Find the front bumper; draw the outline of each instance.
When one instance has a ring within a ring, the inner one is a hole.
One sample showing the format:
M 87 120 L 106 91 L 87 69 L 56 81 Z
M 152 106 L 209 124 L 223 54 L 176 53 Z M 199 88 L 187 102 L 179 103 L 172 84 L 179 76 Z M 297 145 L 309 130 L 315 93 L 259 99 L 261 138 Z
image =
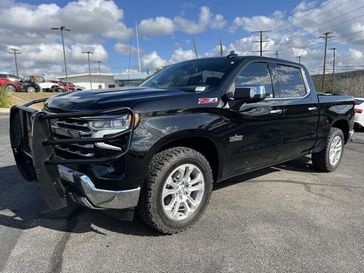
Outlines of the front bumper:
M 135 207 L 138 203 L 140 188 L 136 188 L 121 190 L 109 190 L 97 188 L 91 178 L 85 174 L 69 167 L 70 164 L 85 165 L 90 165 L 100 163 L 109 163 L 123 157 L 129 150 L 132 137 L 134 122 L 134 114 L 132 110 L 128 108 L 121 108 L 102 111 L 87 111 L 68 113 L 51 113 L 42 111 L 38 111 L 30 106 L 36 103 L 44 102 L 45 100 L 36 100 L 22 106 L 16 106 L 11 109 L 10 116 L 10 138 L 14 156 L 18 167 L 21 173 L 26 180 L 31 181 L 36 180 L 38 185 L 47 204 L 52 209 L 59 209 L 67 206 L 68 196 L 72 200 L 85 206 L 96 209 L 121 209 Z M 127 111 L 132 116 L 131 129 L 117 134 L 105 136 L 101 138 L 83 137 L 77 137 L 69 139 L 59 139 L 54 137 L 50 125 L 50 120 L 61 118 L 73 118 L 88 117 L 109 114 L 115 114 Z M 71 158 L 66 159 L 58 156 L 55 151 L 56 145 L 91 144 L 116 140 L 121 137 L 128 139 L 124 148 L 111 156 L 107 157 L 89 158 L 85 159 Z
M 137 206 L 139 198 L 140 191 L 140 187 L 135 189 L 115 191 L 101 189 L 97 189 L 92 181 L 88 176 L 84 174 L 67 167 L 63 165 L 58 165 L 58 171 L 61 179 L 68 182 L 73 184 L 78 187 L 82 189 L 86 197 L 79 196 L 78 194 L 70 192 L 69 193 L 74 201 L 82 205 L 95 209 L 101 208 L 114 209 L 122 209 L 129 208 Z

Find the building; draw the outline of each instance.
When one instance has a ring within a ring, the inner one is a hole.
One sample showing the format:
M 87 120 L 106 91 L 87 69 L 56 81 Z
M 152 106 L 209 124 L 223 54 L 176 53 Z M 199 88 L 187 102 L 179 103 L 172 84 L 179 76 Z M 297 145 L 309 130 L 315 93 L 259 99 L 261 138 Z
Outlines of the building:
M 101 73 L 100 75 L 97 73 L 92 73 L 91 76 L 91 84 L 90 81 L 90 75 L 87 73 L 81 73 L 83 74 L 78 74 L 68 75 L 68 81 L 82 87 L 86 89 L 97 89 L 112 88 L 116 87 L 116 84 L 114 78 L 114 74 L 110 73 Z M 56 78 L 62 81 L 66 81 L 65 75 L 60 77 Z M 91 86 L 92 83 L 92 88 Z
M 121 87 L 126 86 L 137 86 L 149 76 L 146 72 L 138 72 L 134 73 L 126 73 L 116 74 L 114 75 L 114 79 L 118 87 L 119 86 Z
M 87 73 L 68 75 L 68 81 L 82 87 L 86 89 L 100 89 L 109 88 L 129 86 L 135 86 L 140 84 L 144 80 L 148 77 L 148 74 L 144 72 L 139 72 L 135 73 L 123 73 L 119 74 L 105 73 L 97 74 L 99 73 L 92 73 L 91 78 L 92 88 L 90 82 L 90 75 Z M 66 81 L 65 76 L 61 76 L 56 78 L 62 81 Z

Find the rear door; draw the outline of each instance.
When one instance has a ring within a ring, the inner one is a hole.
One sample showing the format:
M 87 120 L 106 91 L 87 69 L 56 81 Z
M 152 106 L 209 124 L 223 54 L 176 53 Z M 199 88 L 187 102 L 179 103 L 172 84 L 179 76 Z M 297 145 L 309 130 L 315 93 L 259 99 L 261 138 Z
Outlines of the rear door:
M 226 160 L 225 164 L 226 176 L 232 176 L 262 166 L 270 165 L 276 162 L 281 142 L 281 128 L 283 117 L 283 113 L 280 100 L 270 100 L 273 96 L 272 85 L 272 81 L 268 64 L 264 62 L 255 62 L 243 67 L 235 79 L 231 89 L 231 93 L 237 87 L 253 85 L 264 85 L 267 95 L 267 99 L 256 103 L 244 103 L 238 109 L 232 105 L 234 101 L 230 103 L 229 115 L 231 122 L 226 131 Z
M 299 66 L 281 64 L 277 63 L 272 65 L 273 84 L 273 88 L 275 96 L 274 100 L 280 101 L 283 109 L 283 122 L 281 127 L 282 141 L 282 145 L 279 156 L 279 160 L 284 160 L 294 158 L 307 153 L 313 146 L 315 142 L 318 122 L 318 99 L 316 93 L 311 91 L 307 80 L 305 76 L 305 71 Z

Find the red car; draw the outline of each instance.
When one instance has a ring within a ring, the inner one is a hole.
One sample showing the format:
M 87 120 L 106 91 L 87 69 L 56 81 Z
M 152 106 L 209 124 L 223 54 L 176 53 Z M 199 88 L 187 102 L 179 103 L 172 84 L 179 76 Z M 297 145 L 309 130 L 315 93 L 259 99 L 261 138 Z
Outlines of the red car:
M 0 74 L 0 88 L 4 88 L 8 91 L 13 92 L 17 92 L 22 91 L 24 87 L 22 82 L 18 81 L 12 80 L 12 75 L 2 74 Z M 16 77 L 15 75 L 14 78 Z
M 56 87 L 59 89 L 55 91 L 59 91 L 63 92 L 68 90 L 69 91 L 82 91 L 82 88 L 70 82 L 68 82 L 68 85 L 66 82 L 57 80 L 51 80 L 49 81 L 55 83 L 59 86 Z

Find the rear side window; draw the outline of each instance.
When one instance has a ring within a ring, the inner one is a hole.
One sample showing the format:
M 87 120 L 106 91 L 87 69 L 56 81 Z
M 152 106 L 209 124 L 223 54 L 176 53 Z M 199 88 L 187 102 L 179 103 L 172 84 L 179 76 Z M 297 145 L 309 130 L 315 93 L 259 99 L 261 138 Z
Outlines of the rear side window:
M 268 97 L 273 97 L 272 90 L 272 83 L 269 69 L 267 63 L 252 63 L 248 65 L 239 73 L 234 82 L 235 83 L 235 87 L 252 86 L 263 85 L 265 88 L 267 98 Z
M 273 84 L 275 97 L 279 98 L 294 97 L 304 97 L 307 93 L 302 75 L 301 69 L 296 67 L 289 66 L 283 65 L 275 65 L 273 79 Z
M 360 105 L 360 104 L 364 103 L 364 100 L 359 99 L 355 99 L 355 103 L 356 105 Z

